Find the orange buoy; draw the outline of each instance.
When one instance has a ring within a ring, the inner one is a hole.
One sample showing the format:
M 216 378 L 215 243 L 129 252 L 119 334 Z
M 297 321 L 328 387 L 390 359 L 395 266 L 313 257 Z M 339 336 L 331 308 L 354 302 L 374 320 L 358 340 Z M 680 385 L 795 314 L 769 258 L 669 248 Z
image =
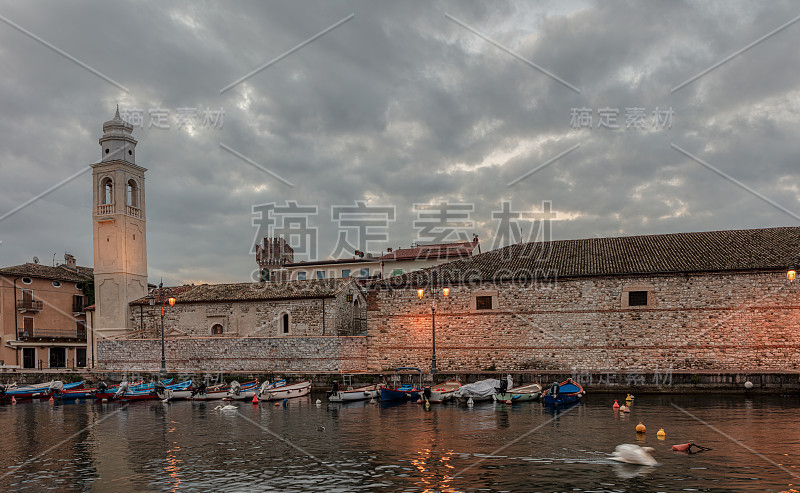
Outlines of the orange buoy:
M 691 445 L 691 441 L 690 443 L 674 445 L 672 446 L 672 450 L 675 451 L 684 452 L 688 451 Z
M 636 427 L 636 432 L 639 433 L 644 433 L 646 432 L 646 428 L 644 424 L 641 421 Z
M 252 404 L 258 404 L 259 402 L 257 395 L 254 395 L 254 396 L 252 400 Z
M 276 408 L 278 406 L 280 406 L 280 402 L 276 402 L 275 404 Z
M 14 396 L 12 396 L 11 403 L 12 404 L 16 404 L 17 402 Z
M 54 403 L 54 399 L 53 395 L 50 395 L 50 398 L 47 400 L 52 403 L 53 401 Z
M 615 399 L 614 404 L 613 403 L 612 408 L 617 409 L 621 408 L 620 407 L 619 403 L 618 403 L 617 399 Z

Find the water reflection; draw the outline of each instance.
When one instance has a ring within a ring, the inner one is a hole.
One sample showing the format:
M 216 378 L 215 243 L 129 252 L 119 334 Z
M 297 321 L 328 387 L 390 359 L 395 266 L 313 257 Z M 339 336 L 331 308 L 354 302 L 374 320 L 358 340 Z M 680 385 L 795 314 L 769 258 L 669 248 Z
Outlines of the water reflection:
M 218 402 L 135 403 L 131 405 L 86 403 L 51 406 L 31 403 L 0 407 L 0 429 L 5 430 L 0 446 L 7 474 L 0 479 L 1 491 L 78 490 L 117 491 L 241 491 L 258 484 L 275 491 L 537 491 L 664 491 L 687 490 L 716 491 L 789 491 L 798 481 L 791 474 L 800 470 L 800 431 L 795 423 L 800 401 L 753 397 L 746 401 L 735 396 L 639 396 L 630 415 L 612 412 L 610 396 L 590 395 L 577 407 L 548 409 L 537 403 L 505 404 L 479 403 L 471 408 L 449 404 L 431 406 L 429 410 L 414 404 L 327 403 L 323 394 L 282 403 L 239 404 L 237 412 L 212 411 Z M 608 456 L 620 442 L 655 447 L 656 468 L 612 463 Z M 671 404 L 684 408 L 762 454 L 761 458 L 682 412 Z M 687 455 L 672 452 L 671 446 L 692 440 L 714 449 L 706 453 Z M 635 427 L 641 420 L 650 431 L 637 437 Z M 668 436 L 660 441 L 653 432 L 663 427 Z M 325 404 L 313 405 L 319 397 Z

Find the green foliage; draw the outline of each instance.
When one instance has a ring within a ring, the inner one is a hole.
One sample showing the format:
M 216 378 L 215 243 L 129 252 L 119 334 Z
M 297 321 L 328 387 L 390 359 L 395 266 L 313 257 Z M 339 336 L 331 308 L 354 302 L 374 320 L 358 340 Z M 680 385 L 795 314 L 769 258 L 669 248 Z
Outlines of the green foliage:
M 82 282 L 82 290 L 83 294 L 86 298 L 85 306 L 87 306 L 95 304 L 95 298 L 94 279 Z

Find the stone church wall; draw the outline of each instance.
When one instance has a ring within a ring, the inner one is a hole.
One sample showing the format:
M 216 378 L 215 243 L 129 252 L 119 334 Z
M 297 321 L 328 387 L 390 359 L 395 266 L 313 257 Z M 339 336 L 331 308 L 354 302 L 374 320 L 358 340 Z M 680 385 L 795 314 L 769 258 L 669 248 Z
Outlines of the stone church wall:
M 453 285 L 447 300 L 439 300 L 436 312 L 436 350 L 438 371 L 525 370 L 603 371 L 634 370 L 800 370 L 800 285 L 789 285 L 783 272 L 722 273 L 638 276 L 588 277 L 536 283 L 503 282 L 474 285 Z M 372 291 L 368 294 L 368 367 L 372 372 L 407 365 L 431 368 L 431 299 L 418 300 L 415 289 L 410 288 Z M 629 291 L 648 290 L 647 306 L 626 306 Z M 477 311 L 475 299 L 477 295 L 493 296 L 492 309 Z
M 366 364 L 366 337 L 264 337 L 242 338 L 219 337 L 175 338 L 165 340 L 165 353 L 168 372 L 212 371 L 229 372 L 353 372 L 364 371 Z M 98 354 L 97 369 L 101 371 L 158 371 L 161 363 L 161 339 L 142 339 L 138 340 L 98 340 Z

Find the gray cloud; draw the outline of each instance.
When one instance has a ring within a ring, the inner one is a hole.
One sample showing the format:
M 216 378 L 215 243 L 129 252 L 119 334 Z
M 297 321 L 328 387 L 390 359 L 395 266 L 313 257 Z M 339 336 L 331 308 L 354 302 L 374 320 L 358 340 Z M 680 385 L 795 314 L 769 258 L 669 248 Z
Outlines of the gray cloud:
M 330 207 L 360 200 L 397 206 L 398 219 L 388 227 L 390 240 L 374 247 L 406 246 L 415 239 L 413 204 L 443 201 L 475 203 L 475 229 L 488 249 L 495 227 L 490 214 L 508 199 L 516 210 L 539 209 L 542 200 L 550 200 L 562 219 L 553 225 L 555 238 L 566 238 L 791 225 L 796 221 L 669 147 L 673 142 L 791 210 L 800 213 L 797 154 L 800 66 L 795 46 L 800 35 L 799 22 L 673 94 L 670 89 L 800 14 L 794 3 L 690 2 L 391 2 L 344 1 L 270 4 L 47 2 L 0 2 L 1 14 L 130 89 L 129 95 L 9 26 L 0 22 L 0 104 L 0 216 L 98 159 L 102 123 L 112 117 L 114 107 L 169 108 L 171 129 L 137 128 L 137 163 L 147 167 L 148 256 L 151 279 L 163 276 L 166 282 L 246 280 L 254 267 L 251 205 L 289 200 L 319 206 L 320 258 L 334 250 L 337 225 L 330 220 Z M 0 265 L 19 264 L 38 254 L 45 262 L 70 250 L 82 264 L 91 264 L 91 178 L 86 174 L 0 223 Z M 177 107 L 225 108 L 224 128 L 189 131 L 174 128 Z M 625 107 L 673 108 L 672 129 L 625 130 Z M 600 108 L 619 108 L 619 130 L 570 128 L 571 108 Z M 580 96 L 446 18 L 447 12 L 581 89 Z M 352 13 L 356 18 L 221 95 L 218 90 Z M 220 141 L 296 185 L 292 189 L 219 148 Z M 506 184 L 576 144 L 582 147 L 511 188 Z

